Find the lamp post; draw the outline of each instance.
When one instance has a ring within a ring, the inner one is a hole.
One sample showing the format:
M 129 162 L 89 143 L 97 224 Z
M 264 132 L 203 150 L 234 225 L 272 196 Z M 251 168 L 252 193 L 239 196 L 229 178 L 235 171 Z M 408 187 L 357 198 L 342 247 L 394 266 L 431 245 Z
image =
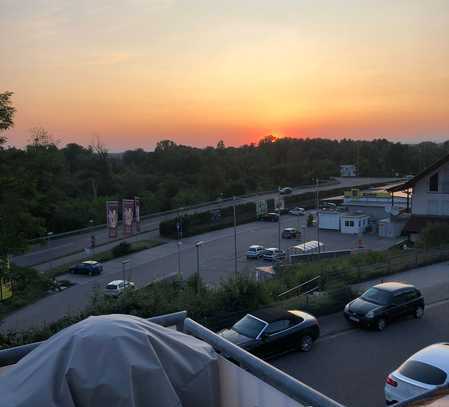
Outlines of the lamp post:
M 233 214 L 234 234 L 234 270 L 235 276 L 238 272 L 238 268 L 237 259 L 238 254 L 237 251 L 237 227 L 236 208 L 236 198 L 234 195 L 233 200 Z
M 50 244 L 50 240 L 53 234 L 53 232 L 47 232 L 47 246 L 48 248 Z M 49 265 L 49 270 L 52 270 L 52 260 L 50 256 Z
M 200 246 L 204 244 L 204 241 L 197 241 L 195 244 L 196 249 L 197 265 L 197 292 L 199 291 L 199 287 L 200 269 L 200 260 L 199 255 L 200 251 L 199 250 Z
M 121 260 L 122 268 L 123 280 L 125 283 L 126 279 L 126 266 L 129 262 L 129 260 L 127 259 L 122 261 Z
M 178 239 L 177 246 L 177 251 L 178 269 L 178 275 L 181 276 L 181 248 L 182 242 L 179 240 Z
M 316 178 L 316 217 L 317 239 L 318 245 L 317 250 L 318 248 L 318 253 L 320 253 L 320 234 L 319 215 L 319 180 L 320 179 Z
M 278 217 L 278 249 L 281 250 L 281 202 L 280 187 L 278 187 L 278 191 L 279 191 L 277 207 Z

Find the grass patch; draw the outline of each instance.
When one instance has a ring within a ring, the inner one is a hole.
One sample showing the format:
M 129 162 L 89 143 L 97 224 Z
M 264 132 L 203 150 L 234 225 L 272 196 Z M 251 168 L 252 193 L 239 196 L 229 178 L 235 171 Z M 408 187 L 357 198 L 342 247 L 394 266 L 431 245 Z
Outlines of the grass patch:
M 120 254 L 115 256 L 114 249 L 123 244 L 122 243 L 109 250 L 101 252 L 89 257 L 89 260 L 93 260 L 98 261 L 102 263 L 125 256 L 155 247 L 167 243 L 159 240 L 141 240 L 133 243 L 129 243 L 129 249 L 126 250 L 126 253 L 122 252 L 116 250 L 115 252 Z M 52 269 L 44 273 L 50 278 L 55 278 L 55 277 L 68 272 L 68 269 L 72 266 L 79 263 L 81 261 L 87 260 L 88 259 L 83 259 L 52 268 Z

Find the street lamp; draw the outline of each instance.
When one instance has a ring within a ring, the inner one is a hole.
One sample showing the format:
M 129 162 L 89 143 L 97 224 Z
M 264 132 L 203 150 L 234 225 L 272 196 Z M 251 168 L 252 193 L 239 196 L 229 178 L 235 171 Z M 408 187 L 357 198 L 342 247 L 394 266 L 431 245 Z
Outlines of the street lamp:
M 236 275 L 238 271 L 237 258 L 237 228 L 236 209 L 236 198 L 234 195 L 233 200 L 233 214 L 234 234 L 234 271 Z
M 197 241 L 195 244 L 196 249 L 197 265 L 197 291 L 199 291 L 199 285 L 200 271 L 200 267 L 199 250 L 200 246 L 204 244 L 206 242 L 202 241 Z
M 316 178 L 316 228 L 317 228 L 316 232 L 318 245 L 317 250 L 318 248 L 318 253 L 320 253 L 320 234 L 319 215 L 319 180 L 320 179 Z
M 279 194 L 277 206 L 278 214 L 278 249 L 281 250 L 281 202 L 280 187 L 278 188 Z
M 122 261 L 121 260 L 122 268 L 123 280 L 125 284 L 126 278 L 126 266 L 129 262 L 129 260 L 127 259 Z
M 53 232 L 48 232 L 47 235 L 47 248 L 50 244 L 50 240 L 53 234 Z M 49 265 L 49 270 L 52 270 L 52 260 L 50 256 Z
M 178 239 L 177 245 L 177 249 L 178 267 L 178 275 L 181 276 L 181 250 L 182 242 L 179 240 Z

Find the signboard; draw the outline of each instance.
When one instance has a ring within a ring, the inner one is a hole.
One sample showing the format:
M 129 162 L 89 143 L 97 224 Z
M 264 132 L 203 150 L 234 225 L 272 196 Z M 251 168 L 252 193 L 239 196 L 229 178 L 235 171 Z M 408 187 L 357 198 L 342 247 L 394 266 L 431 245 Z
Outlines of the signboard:
M 107 201 L 106 204 L 106 213 L 107 225 L 109 234 L 109 238 L 116 238 L 118 234 L 118 211 L 119 205 L 118 201 Z
M 137 232 L 140 232 L 141 221 L 140 214 L 140 199 L 139 197 L 135 197 L 134 200 L 134 218 L 135 228 Z
M 268 212 L 268 208 L 267 201 L 265 200 L 260 200 L 256 202 L 256 212 L 257 216 L 260 216 Z
M 123 232 L 124 236 L 128 236 L 132 234 L 133 229 L 134 215 L 134 199 L 123 199 L 122 202 L 122 214 L 123 228 Z
M 0 282 L 0 301 L 2 301 L 12 297 L 13 293 L 12 286 L 12 282 L 11 280 L 1 279 Z

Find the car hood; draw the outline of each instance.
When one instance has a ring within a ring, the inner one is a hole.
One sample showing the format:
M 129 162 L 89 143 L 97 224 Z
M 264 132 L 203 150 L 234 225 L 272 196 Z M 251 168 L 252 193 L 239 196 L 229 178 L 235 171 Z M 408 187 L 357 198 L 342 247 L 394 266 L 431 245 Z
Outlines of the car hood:
M 366 301 L 361 298 L 356 299 L 350 303 L 349 310 L 352 312 L 358 313 L 359 314 L 364 315 L 370 311 L 377 309 L 382 307 L 377 304 L 376 304 Z
M 240 334 L 235 331 L 231 329 L 225 329 L 221 331 L 220 330 L 219 335 L 236 345 L 241 346 L 249 343 L 254 341 L 254 339 Z

